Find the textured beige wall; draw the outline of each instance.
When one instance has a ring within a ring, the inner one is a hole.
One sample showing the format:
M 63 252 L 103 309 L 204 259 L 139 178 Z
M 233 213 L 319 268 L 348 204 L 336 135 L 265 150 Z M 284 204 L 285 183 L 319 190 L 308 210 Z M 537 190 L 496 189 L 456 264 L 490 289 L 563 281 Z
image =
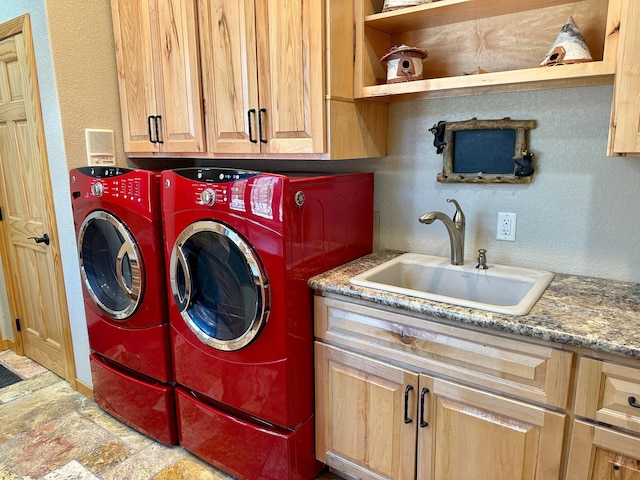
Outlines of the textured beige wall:
M 117 164 L 123 166 L 127 164 L 122 147 L 122 135 L 114 44 L 110 4 L 109 0 L 94 0 L 87 2 L 72 0 L 46 1 L 46 6 L 52 52 L 60 109 L 68 169 L 87 165 L 85 134 L 85 128 L 109 129 L 114 131 Z
M 381 212 L 381 245 L 386 248 L 449 256 L 449 238 L 442 224 L 425 225 L 418 223 L 418 217 L 429 210 L 440 210 L 450 215 L 454 212 L 445 199 L 454 198 L 458 200 L 466 216 L 466 257 L 472 261 L 478 248 L 487 248 L 489 262 L 545 269 L 558 272 L 640 282 L 640 257 L 637 253 L 640 236 L 640 212 L 638 208 L 640 185 L 640 158 L 607 158 L 606 151 L 612 95 L 612 85 L 473 96 L 392 104 L 389 125 L 389 156 L 378 163 L 376 177 L 376 206 Z M 531 185 L 493 184 L 444 184 L 436 182 L 436 174 L 442 170 L 442 155 L 437 155 L 429 129 L 440 120 L 459 121 L 476 117 L 480 119 L 507 118 L 537 121 L 537 127 L 530 132 L 530 150 L 535 154 L 534 163 L 536 170 Z M 516 242 L 496 241 L 497 212 L 517 212 Z

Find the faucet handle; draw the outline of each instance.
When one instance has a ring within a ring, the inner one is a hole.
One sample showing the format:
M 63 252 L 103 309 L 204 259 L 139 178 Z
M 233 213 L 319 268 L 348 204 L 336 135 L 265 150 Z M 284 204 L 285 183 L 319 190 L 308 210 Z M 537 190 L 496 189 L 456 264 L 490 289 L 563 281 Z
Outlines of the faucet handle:
M 456 207 L 456 211 L 452 218 L 453 222 L 457 224 L 464 225 L 465 223 L 465 217 L 459 204 L 455 199 L 450 198 L 450 199 L 445 200 L 449 203 L 453 203 Z
M 475 268 L 480 269 L 488 269 L 488 267 L 486 264 L 486 254 L 487 250 L 482 248 L 478 250 L 478 254 L 477 263 L 475 267 Z

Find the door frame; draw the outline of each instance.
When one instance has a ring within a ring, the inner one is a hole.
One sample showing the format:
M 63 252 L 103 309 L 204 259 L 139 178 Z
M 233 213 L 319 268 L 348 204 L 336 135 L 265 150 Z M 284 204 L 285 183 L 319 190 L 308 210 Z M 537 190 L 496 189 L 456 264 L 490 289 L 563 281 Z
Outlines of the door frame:
M 0 24 L 0 40 L 19 34 L 23 35 L 25 55 L 25 62 L 28 70 L 25 77 L 27 81 L 24 94 L 27 100 L 28 114 L 32 119 L 41 173 L 41 183 L 44 188 L 39 194 L 43 196 L 47 211 L 48 230 L 53 238 L 59 238 L 58 233 L 47 150 L 44 129 L 41 106 L 30 17 L 28 13 Z M 54 270 L 56 289 L 60 294 L 60 316 L 65 378 L 73 389 L 77 389 L 76 370 L 65 285 L 62 268 L 61 253 L 58 243 L 54 241 L 49 246 L 56 266 Z M 19 355 L 24 355 L 24 346 L 22 336 L 22 332 L 18 331 L 16 323 L 13 319 L 18 317 L 16 313 L 19 305 L 18 295 L 13 286 L 9 257 L 5 224 L 0 221 L 0 253 L 2 260 L 2 267 L 11 318 L 11 327 L 13 332 L 15 352 Z

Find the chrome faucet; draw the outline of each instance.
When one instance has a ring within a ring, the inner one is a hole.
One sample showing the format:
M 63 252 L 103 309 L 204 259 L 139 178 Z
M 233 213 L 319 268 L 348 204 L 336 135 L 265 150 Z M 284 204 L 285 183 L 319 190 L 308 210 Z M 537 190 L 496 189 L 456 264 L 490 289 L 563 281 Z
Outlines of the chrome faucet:
M 454 199 L 447 199 L 447 202 L 452 203 L 456 206 L 456 211 L 452 220 L 444 213 L 437 211 L 428 212 L 422 215 L 419 219 L 420 223 L 430 224 L 435 220 L 439 220 L 443 222 L 449 234 L 451 251 L 451 265 L 463 265 L 464 259 L 465 218 L 458 202 Z

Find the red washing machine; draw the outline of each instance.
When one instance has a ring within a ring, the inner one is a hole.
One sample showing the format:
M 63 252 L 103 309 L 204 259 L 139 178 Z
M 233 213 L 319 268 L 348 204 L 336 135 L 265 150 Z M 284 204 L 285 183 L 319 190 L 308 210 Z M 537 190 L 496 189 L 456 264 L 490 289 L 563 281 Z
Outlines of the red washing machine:
M 313 318 L 312 293 L 307 286 L 309 277 L 372 252 L 373 194 L 372 173 L 316 176 L 293 174 L 285 175 L 211 168 L 190 168 L 162 172 L 162 203 L 166 261 L 171 292 L 169 308 L 180 443 L 188 450 L 235 477 L 254 480 L 315 479 L 322 466 L 314 458 Z
M 177 444 L 177 432 L 169 339 L 169 328 L 166 301 L 166 288 L 160 205 L 159 174 L 150 171 L 108 167 L 83 167 L 69 171 L 72 202 L 89 339 L 94 399 L 103 409 L 130 426 L 165 444 Z

